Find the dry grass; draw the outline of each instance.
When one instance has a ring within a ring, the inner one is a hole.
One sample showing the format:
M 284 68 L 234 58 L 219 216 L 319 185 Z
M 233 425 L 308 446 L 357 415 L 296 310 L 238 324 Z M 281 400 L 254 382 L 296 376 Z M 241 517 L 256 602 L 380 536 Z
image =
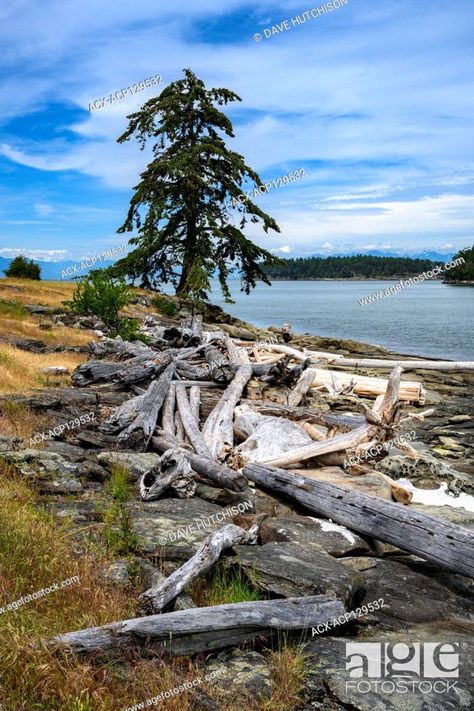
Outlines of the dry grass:
M 44 414 L 38 414 L 23 404 L 6 400 L 0 407 L 0 434 L 10 436 L 22 438 L 26 444 L 29 438 L 40 431 L 49 430 L 52 423 L 51 418 Z M 43 442 L 36 446 L 39 450 L 45 446 Z
M 0 299 L 10 301 L 14 301 L 21 304 L 40 304 L 45 306 L 58 307 L 62 306 L 62 301 L 71 299 L 73 292 L 76 287 L 76 282 L 58 281 L 39 281 L 24 279 L 17 279 L 7 278 L 5 279 L 0 279 Z
M 70 375 L 56 377 L 47 376 L 38 372 L 39 368 L 50 366 L 65 366 L 71 372 L 80 364 L 86 361 L 88 357 L 84 354 L 68 353 L 36 354 L 16 348 L 7 344 L 0 343 L 0 394 L 19 393 L 27 391 L 34 388 L 52 385 L 70 384 Z
M 22 605 L 17 610 L 0 612 L 0 657 L 2 661 L 2 683 L 0 687 L 0 707 L 14 711 L 121 711 L 206 674 L 197 660 L 174 658 L 170 661 L 160 657 L 144 660 L 131 653 L 116 661 L 78 658 L 65 651 L 53 651 L 43 641 L 63 632 L 102 624 L 134 616 L 138 592 L 131 583 L 128 589 L 111 588 L 100 573 L 108 560 L 87 550 L 79 557 L 73 553 L 73 524 L 69 521 L 59 521 L 38 508 L 34 493 L 4 467 L 0 474 L 0 606 L 75 576 L 80 577 L 77 583 Z M 281 652 L 270 653 L 275 689 L 271 701 L 261 701 L 239 698 L 237 692 L 231 701 L 223 699 L 218 679 L 213 683 L 204 681 L 198 686 L 220 702 L 227 711 L 262 710 L 290 711 L 297 706 L 303 681 L 301 653 L 285 647 Z M 172 711 L 191 711 L 195 706 L 192 692 L 185 691 L 159 703 L 160 707 Z

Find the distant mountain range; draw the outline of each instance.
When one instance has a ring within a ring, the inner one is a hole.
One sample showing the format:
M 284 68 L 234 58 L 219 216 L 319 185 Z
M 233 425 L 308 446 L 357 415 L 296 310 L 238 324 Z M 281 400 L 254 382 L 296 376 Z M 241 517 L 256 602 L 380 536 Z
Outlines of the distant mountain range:
M 353 256 L 357 254 L 364 254 L 364 256 L 395 257 L 408 257 L 412 259 L 425 259 L 436 262 L 449 262 L 455 252 L 452 252 L 443 254 L 435 251 L 424 251 L 417 253 L 404 253 L 388 251 L 374 250 L 372 251 L 363 251 L 339 252 L 330 255 L 318 253 L 301 255 L 295 254 L 280 256 L 293 258 L 304 257 L 315 257 L 326 258 L 336 256 Z M 44 280 L 62 280 L 62 271 L 71 271 L 74 264 L 78 269 L 81 261 L 82 260 L 72 260 L 52 262 L 52 261 L 33 260 L 41 266 L 41 278 Z M 0 257 L 0 278 L 4 278 L 4 271 L 7 269 L 13 258 Z M 75 276 L 83 276 L 91 270 L 86 268 L 77 272 Z M 112 264 L 112 260 L 102 264 L 107 267 Z M 64 280 L 71 280 L 74 276 L 65 276 Z

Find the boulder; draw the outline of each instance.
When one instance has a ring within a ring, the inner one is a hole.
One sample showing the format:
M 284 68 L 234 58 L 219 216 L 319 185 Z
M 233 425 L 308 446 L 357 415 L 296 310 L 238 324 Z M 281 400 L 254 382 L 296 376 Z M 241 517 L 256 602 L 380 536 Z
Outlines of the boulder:
M 262 546 L 236 546 L 236 557 L 226 558 L 226 566 L 239 566 L 256 587 L 278 596 L 289 597 L 298 597 L 322 594 L 336 597 L 346 604 L 350 604 L 355 594 L 361 586 L 363 581 L 361 575 L 345 566 L 330 556 L 322 553 L 317 546 L 306 541 L 302 545 L 294 542 L 272 542 Z

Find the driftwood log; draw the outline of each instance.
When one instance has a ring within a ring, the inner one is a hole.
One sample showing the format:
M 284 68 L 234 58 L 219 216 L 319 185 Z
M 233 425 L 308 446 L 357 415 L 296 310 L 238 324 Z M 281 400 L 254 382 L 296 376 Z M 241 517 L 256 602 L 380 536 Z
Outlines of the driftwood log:
M 187 587 L 191 582 L 211 569 L 219 559 L 223 551 L 239 544 L 257 544 L 258 525 L 255 525 L 247 531 L 233 524 L 227 524 L 213 532 L 203 541 L 194 555 L 183 565 L 175 571 L 160 584 L 142 593 L 139 598 L 139 612 L 144 615 L 159 613 Z
M 229 383 L 235 375 L 235 368 L 230 362 L 214 344 L 210 344 L 205 347 L 204 352 L 208 368 L 207 369 L 211 378 L 215 381 L 221 383 Z
M 251 464 L 245 467 L 244 472 L 248 478 L 269 491 L 283 494 L 302 505 L 309 511 L 328 518 L 353 530 L 391 544 L 459 574 L 474 578 L 474 532 L 430 515 L 423 514 L 399 504 L 387 501 L 335 485 L 317 481 L 279 469 L 270 468 L 259 464 Z
M 189 498 L 194 495 L 196 488 L 196 484 L 193 477 L 192 467 L 180 449 L 169 449 L 163 455 L 158 463 L 142 475 L 139 484 L 140 495 L 143 501 L 149 501 L 157 499 L 169 488 L 173 489 L 178 498 Z
M 179 448 L 189 461 L 193 470 L 202 478 L 211 482 L 219 487 L 225 488 L 232 491 L 241 492 L 247 489 L 248 483 L 245 477 L 240 473 L 231 469 L 226 466 L 206 457 L 198 455 L 184 448 Z M 151 441 L 153 446 L 158 452 L 163 453 L 167 450 L 175 448 L 177 444 L 175 440 L 168 437 L 159 436 L 153 437 Z
M 319 624 L 330 621 L 344 614 L 346 609 L 339 600 L 318 595 L 307 597 L 256 601 L 185 610 L 126 620 L 102 626 L 64 634 L 49 640 L 49 644 L 54 648 L 65 646 L 76 654 L 99 653 L 113 654 L 127 648 L 141 647 L 156 650 L 163 650 L 172 654 L 183 655 L 220 649 L 259 639 L 276 637 L 285 631 L 308 631 Z
M 196 422 L 195 415 L 188 400 L 184 386 L 178 384 L 175 386 L 176 392 L 176 399 L 182 423 L 185 431 L 189 439 L 197 454 L 211 458 L 211 453 Z
M 226 447 L 228 448 L 233 446 L 233 422 L 234 410 L 242 396 L 244 389 L 252 375 L 252 368 L 250 364 L 242 364 L 238 369 L 232 381 L 224 392 L 218 404 L 210 414 L 207 419 L 203 428 L 202 432 L 204 440 L 210 451 L 213 458 L 218 458 L 220 454 L 224 452 Z

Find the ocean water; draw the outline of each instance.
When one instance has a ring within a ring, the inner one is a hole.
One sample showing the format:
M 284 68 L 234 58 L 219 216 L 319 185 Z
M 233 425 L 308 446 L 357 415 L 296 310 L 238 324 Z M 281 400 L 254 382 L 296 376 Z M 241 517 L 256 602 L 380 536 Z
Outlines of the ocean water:
M 294 331 L 338 338 L 349 338 L 383 346 L 398 353 L 457 360 L 474 360 L 474 287 L 448 286 L 436 280 L 409 286 L 396 294 L 363 306 L 358 303 L 359 299 L 397 283 L 389 281 L 274 281 L 270 287 L 260 283 L 248 296 L 241 292 L 239 280 L 231 280 L 230 285 L 234 304 L 224 304 L 217 281 L 213 286 L 211 301 L 223 307 L 227 312 L 261 327 L 281 326 L 284 321 L 290 321 Z

